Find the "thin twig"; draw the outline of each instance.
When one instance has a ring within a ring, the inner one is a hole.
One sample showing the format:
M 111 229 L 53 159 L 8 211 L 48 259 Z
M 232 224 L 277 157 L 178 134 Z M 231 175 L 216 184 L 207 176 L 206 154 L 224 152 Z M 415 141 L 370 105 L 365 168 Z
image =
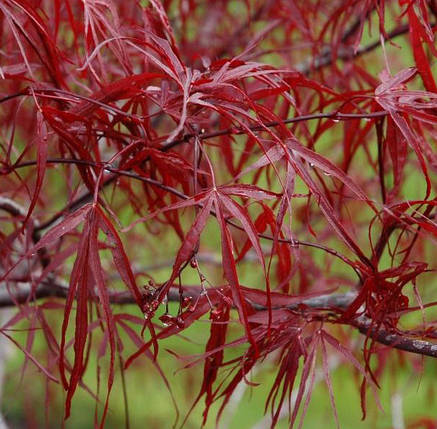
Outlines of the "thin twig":
M 185 200 L 189 199 L 190 197 L 174 188 L 164 184 L 157 180 L 146 177 L 127 171 L 120 170 L 104 163 L 99 163 L 92 161 L 63 158 L 50 158 L 46 160 L 47 164 L 71 164 L 86 165 L 97 168 L 101 168 L 116 175 L 129 177 L 157 187 Z M 279 238 L 276 240 L 280 243 L 288 244 L 293 247 L 303 246 L 315 248 L 324 251 L 341 260 L 353 269 L 361 281 L 361 273 L 355 266 L 351 260 L 337 251 L 322 244 L 303 241 L 296 239 Z M 14 169 L 37 165 L 37 160 L 33 160 L 14 165 Z M 244 231 L 244 228 L 230 219 L 225 219 L 226 223 L 235 228 Z M 274 241 L 275 237 L 262 233 L 257 233 L 258 237 L 270 241 Z M 194 203 L 199 207 L 203 207 L 203 203 Z M 211 210 L 211 215 L 216 216 L 215 210 Z
M 383 111 L 355 114 L 346 114 L 336 111 L 299 116 L 280 121 L 275 121 L 267 122 L 262 125 L 249 126 L 250 131 L 260 131 L 264 129 L 278 126 L 284 124 L 289 124 L 303 121 L 324 119 L 341 120 L 345 121 L 357 119 L 367 119 L 387 116 L 389 112 Z M 152 184 L 158 182 L 127 171 L 121 171 L 103 163 L 96 163 L 92 161 L 82 160 L 70 160 L 59 158 L 48 159 L 46 163 L 63 163 L 78 164 L 103 167 L 106 170 L 117 174 L 106 179 L 101 187 L 105 187 L 112 183 L 121 175 L 131 177 Z M 160 150 L 165 152 L 176 146 L 188 141 L 194 137 L 205 140 L 225 135 L 234 134 L 238 135 L 246 131 L 241 128 L 236 127 L 223 129 L 209 133 L 197 134 L 186 134 L 183 138 L 175 140 L 163 146 Z M 41 231 L 47 228 L 57 221 L 66 213 L 73 211 L 90 200 L 91 194 L 89 191 L 84 194 L 74 201 L 69 203 L 64 209 L 45 222 L 35 227 L 35 231 Z M 8 174 L 16 169 L 36 165 L 37 161 L 26 161 L 10 167 L 6 170 L 4 169 L 3 174 Z

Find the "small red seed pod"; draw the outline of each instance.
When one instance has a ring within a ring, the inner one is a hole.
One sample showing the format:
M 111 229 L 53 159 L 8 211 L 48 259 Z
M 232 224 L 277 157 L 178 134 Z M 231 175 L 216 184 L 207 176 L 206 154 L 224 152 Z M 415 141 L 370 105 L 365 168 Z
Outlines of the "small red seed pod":
M 162 325 L 168 326 L 173 325 L 175 322 L 175 317 L 167 313 L 159 317 L 159 320 L 164 324 Z

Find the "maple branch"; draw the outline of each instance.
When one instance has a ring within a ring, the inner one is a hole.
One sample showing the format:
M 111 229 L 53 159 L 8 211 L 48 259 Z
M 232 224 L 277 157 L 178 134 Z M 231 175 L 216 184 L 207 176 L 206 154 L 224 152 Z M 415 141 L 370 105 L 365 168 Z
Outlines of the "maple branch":
M 26 218 L 27 214 L 26 209 L 15 201 L 9 198 L 0 196 L 0 209 L 10 214 L 12 217 L 22 221 Z M 39 233 L 36 231 L 40 229 L 39 222 L 31 218 L 33 224 L 33 228 L 32 239 L 35 244 L 39 239 Z
M 26 216 L 26 212 L 24 208 L 13 200 L 10 199 L 5 197 L 0 196 L 0 209 L 7 212 L 8 213 L 12 216 L 15 217 L 24 217 Z
M 85 160 L 64 158 L 50 158 L 46 160 L 47 164 L 70 164 L 85 165 L 97 168 L 101 168 L 116 175 L 132 178 L 157 187 L 185 200 L 189 199 L 190 197 L 174 188 L 164 184 L 157 180 L 141 176 L 135 173 L 128 171 L 124 171 L 105 163 L 100 163 Z M 319 243 L 315 243 L 296 239 L 289 239 L 278 237 L 277 242 L 288 244 L 293 247 L 303 246 L 315 248 L 324 251 L 341 260 L 353 269 L 360 280 L 362 280 L 360 271 L 354 265 L 351 260 L 334 249 Z M 38 161 L 28 161 L 15 165 L 14 168 L 21 168 L 36 165 Z M 270 241 L 274 241 L 275 237 L 262 233 L 257 233 L 258 237 Z M 244 228 L 227 218 L 225 222 L 235 228 L 244 231 Z M 215 210 L 211 210 L 211 215 L 216 216 Z M 203 207 L 202 203 L 197 203 L 196 206 Z M 44 225 L 49 226 L 47 221 Z M 85 196 L 81 197 L 82 201 Z M 110 179 L 114 179 L 113 175 Z M 41 227 L 37 229 L 40 231 Z
M 298 116 L 280 121 L 275 121 L 267 122 L 262 125 L 257 125 L 246 127 L 252 131 L 261 131 L 266 128 L 272 128 L 284 124 L 288 124 L 311 120 L 329 119 L 343 121 L 358 119 L 369 119 L 387 116 L 389 113 L 384 110 L 375 112 L 354 114 L 347 114 L 336 111 Z M 162 189 L 166 190 L 182 197 L 181 193 L 164 185 L 159 182 L 152 179 L 145 178 L 133 173 L 126 171 L 121 171 L 112 167 L 108 164 L 76 159 L 67 159 L 57 158 L 55 159 L 48 159 L 46 163 L 65 163 L 95 166 L 99 166 L 110 172 L 117 173 L 103 181 L 102 188 L 107 186 L 115 181 L 119 175 L 127 176 L 153 184 L 160 185 Z M 246 132 L 244 128 L 234 127 L 219 130 L 214 132 L 206 133 L 193 133 L 185 134 L 182 139 L 177 139 L 161 147 L 160 150 L 165 152 L 176 146 L 186 142 L 195 137 L 204 140 L 213 138 L 229 134 L 242 134 Z M 35 227 L 35 231 L 40 231 L 47 228 L 62 217 L 65 212 L 73 211 L 81 206 L 90 200 L 92 193 L 88 191 L 73 201 L 47 221 Z M 18 168 L 22 168 L 37 165 L 37 161 L 26 161 L 7 168 L 3 167 L 3 174 L 8 174 Z
M 357 328 L 358 328 L 359 332 L 377 342 L 401 350 L 408 352 L 437 358 L 437 343 L 433 343 L 428 341 L 409 337 L 404 334 L 390 332 L 384 329 L 375 327 L 372 320 L 364 316 L 361 316 L 350 323 Z
M 373 321 L 365 316 L 360 316 L 346 325 L 356 327 L 360 333 L 381 344 L 408 352 L 437 358 L 437 344 L 424 340 L 404 336 L 404 334 L 390 332 L 384 329 L 375 327 Z M 62 282 L 46 279 L 33 291 L 30 283 L 22 282 L 17 282 L 15 286 L 6 291 L 0 283 L 0 308 L 15 306 L 50 297 L 66 298 L 68 294 L 68 286 Z M 282 306 L 274 306 L 272 310 L 286 309 L 293 311 L 297 311 L 301 314 L 305 312 L 305 308 L 328 311 L 343 310 L 355 299 L 356 294 L 352 292 L 336 293 L 308 298 L 297 299 L 294 303 Z M 129 291 L 113 291 L 108 291 L 109 303 L 118 305 L 135 304 L 136 302 Z M 204 291 L 200 286 L 184 286 L 182 297 L 190 297 L 195 301 Z M 174 302 L 180 302 L 181 297 L 178 286 L 169 290 L 168 300 Z M 248 302 L 256 311 L 269 311 L 266 306 Z M 90 297 L 97 301 L 98 296 Z
M 161 149 L 162 151 L 166 151 L 182 143 L 184 143 L 195 137 L 204 140 L 221 136 L 233 134 L 237 135 L 246 133 L 248 128 L 251 131 L 262 131 L 266 128 L 270 128 L 304 121 L 325 119 L 329 119 L 337 121 L 345 121 L 359 119 L 372 119 L 382 117 L 389 115 L 389 112 L 383 110 L 375 112 L 365 113 L 352 113 L 348 114 L 339 112 L 336 110 L 331 112 L 302 115 L 282 120 L 266 122 L 259 125 L 247 126 L 247 128 L 238 127 L 234 127 L 223 129 L 208 133 L 193 133 L 185 134 L 183 138 L 174 140 L 165 145 Z
M 53 297 L 66 298 L 68 294 L 68 286 L 63 284 L 58 281 L 48 279 L 42 281 L 38 287 L 34 288 L 30 282 L 15 282 L 12 286 L 8 284 L 13 282 L 12 281 L 0 283 L 0 308 L 15 306 L 36 301 L 44 298 Z
M 9 198 L 3 197 L 0 196 L 0 210 L 6 211 L 8 213 L 13 217 L 22 220 L 26 218 L 27 213 L 25 209 L 19 204 Z M 40 238 L 40 234 L 38 228 L 38 221 L 31 219 L 32 223 L 32 232 L 31 237 L 34 244 L 38 242 Z M 37 251 L 37 253 L 40 260 L 42 266 L 45 267 L 49 264 L 49 258 L 47 254 L 47 249 L 43 248 Z
M 358 48 L 356 52 L 349 46 L 339 48 L 337 55 L 334 56 L 330 48 L 313 59 L 304 61 L 296 65 L 294 68 L 301 73 L 308 76 L 310 72 L 317 71 L 332 64 L 336 60 L 347 60 L 354 59 L 372 51 L 381 46 L 381 42 L 379 39 L 365 46 Z M 385 43 L 409 32 L 409 24 L 402 24 L 386 34 L 388 36 L 384 39 Z M 343 41 L 351 35 L 360 20 L 357 20 L 345 34 L 342 39 Z M 252 57 L 278 52 L 278 49 L 271 49 L 258 52 Z M 435 27 L 437 23 L 435 22 L 430 24 L 431 27 Z
M 360 47 L 355 53 L 352 47 L 340 48 L 338 53 L 335 57 L 332 53 L 331 49 L 323 53 L 312 60 L 308 60 L 301 63 L 296 66 L 296 69 L 303 74 L 308 74 L 312 71 L 316 71 L 324 67 L 331 65 L 335 59 L 346 60 L 355 58 L 367 53 L 368 53 L 381 46 L 381 42 L 379 39 L 363 47 Z M 405 34 L 409 32 L 409 24 L 402 24 L 397 27 L 388 33 L 384 41 L 389 41 L 397 37 Z
M 364 316 L 360 317 L 352 321 L 352 326 L 356 327 L 360 333 L 369 337 L 379 343 L 409 352 L 433 357 L 437 357 L 437 345 L 427 341 L 404 337 L 403 335 L 391 333 L 383 329 L 373 326 L 372 320 Z M 0 288 L 0 308 L 14 306 L 49 297 L 67 298 L 68 292 L 68 285 L 47 278 L 37 288 L 33 288 L 31 284 L 26 282 L 17 282 L 13 288 Z M 286 308 L 290 310 L 301 309 L 302 305 L 311 308 L 329 310 L 346 308 L 356 297 L 355 293 L 350 292 L 342 294 L 333 294 L 305 299 L 286 306 L 278 306 L 271 308 L 274 310 Z M 25 210 L 19 205 L 9 198 L 0 197 L 0 208 L 15 216 L 25 216 Z M 109 291 L 109 301 L 113 304 L 135 304 L 130 292 Z M 152 179 L 137 177 L 134 173 L 117 171 L 117 173 L 127 173 L 131 177 L 143 179 L 152 184 L 166 187 L 168 191 L 172 192 L 185 199 L 189 197 L 178 191 Z M 168 296 L 169 301 L 180 301 L 179 290 L 170 289 Z M 292 244 L 306 245 L 327 250 L 324 246 L 314 243 L 302 242 L 295 240 Z M 89 161 L 58 159 L 53 162 L 80 163 L 90 165 Z M 249 303 L 256 311 L 267 311 L 267 307 L 253 303 Z M 191 287 L 189 292 L 185 292 L 186 296 L 197 298 Z M 264 234 L 259 234 L 261 238 L 267 238 L 273 240 L 273 238 Z M 231 225 L 240 229 L 242 228 L 228 220 Z M 279 239 L 283 242 L 290 242 L 290 240 Z M 339 255 L 335 250 L 331 254 Z M 198 296 L 202 292 L 199 287 Z
M 69 290 L 68 284 L 63 281 L 48 278 L 43 280 L 35 289 L 30 282 L 9 280 L 13 285 L 6 286 L 5 282 L 0 283 L 0 307 L 9 307 L 50 297 L 66 298 Z M 344 293 L 335 293 L 308 298 L 300 298 L 296 297 L 296 302 L 282 306 L 273 306 L 271 310 L 276 310 L 285 309 L 302 311 L 302 305 L 315 309 L 323 310 L 344 309 L 356 298 L 356 292 L 348 292 Z M 135 300 L 132 296 L 130 291 L 125 291 L 109 290 L 108 293 L 110 304 L 136 304 Z M 183 297 L 190 297 L 194 300 L 204 293 L 204 288 L 197 286 L 182 285 Z M 168 297 L 168 301 L 180 302 L 180 291 L 179 286 L 174 286 L 169 290 Z M 256 311 L 267 311 L 268 307 L 248 301 L 248 304 L 253 307 Z M 92 299 L 98 300 L 98 296 L 91 296 Z

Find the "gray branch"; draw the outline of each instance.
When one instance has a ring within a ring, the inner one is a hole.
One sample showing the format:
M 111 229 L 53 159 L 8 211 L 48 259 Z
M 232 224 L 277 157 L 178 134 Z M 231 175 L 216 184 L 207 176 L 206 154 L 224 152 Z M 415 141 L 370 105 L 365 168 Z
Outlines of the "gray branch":
M 410 336 L 406 333 L 388 331 L 375 325 L 371 319 L 363 315 L 347 322 L 347 324 L 356 328 L 362 334 L 381 344 L 412 353 L 433 357 L 437 358 L 437 344 Z M 47 279 L 36 288 L 32 288 L 31 283 L 18 282 L 6 289 L 6 285 L 0 282 L 0 307 L 9 307 L 32 302 L 45 298 L 51 297 L 66 298 L 68 294 L 68 285 L 53 280 Z M 273 309 L 286 309 L 293 311 L 305 312 L 305 307 L 315 310 L 335 311 L 345 309 L 355 299 L 356 294 L 352 292 L 336 293 L 298 300 L 294 303 Z M 119 291 L 111 290 L 109 294 L 110 303 L 117 305 L 135 304 L 135 300 L 128 291 Z M 202 288 L 198 286 L 186 286 L 182 296 L 190 296 L 194 300 L 202 294 Z M 179 288 L 175 288 L 169 290 L 168 301 L 180 302 Z M 267 307 L 259 304 L 248 302 L 256 311 L 267 311 Z M 97 295 L 93 299 L 98 300 Z

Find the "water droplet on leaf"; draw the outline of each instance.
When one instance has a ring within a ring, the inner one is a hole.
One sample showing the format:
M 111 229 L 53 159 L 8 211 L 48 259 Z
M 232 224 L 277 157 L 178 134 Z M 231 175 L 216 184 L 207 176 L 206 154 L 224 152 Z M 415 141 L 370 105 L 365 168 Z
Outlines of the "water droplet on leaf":
M 175 317 L 171 315 L 166 313 L 159 317 L 159 319 L 162 323 L 166 327 L 174 324 L 175 322 Z

